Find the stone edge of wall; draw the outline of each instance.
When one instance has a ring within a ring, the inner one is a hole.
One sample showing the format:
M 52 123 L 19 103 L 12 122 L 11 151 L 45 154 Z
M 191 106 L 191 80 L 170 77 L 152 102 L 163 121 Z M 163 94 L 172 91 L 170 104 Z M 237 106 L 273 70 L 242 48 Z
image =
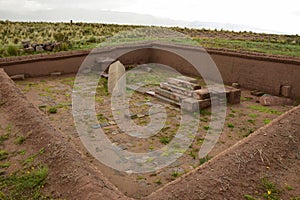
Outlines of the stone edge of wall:
M 117 48 L 134 48 L 138 46 L 144 48 L 153 48 L 163 46 L 168 47 L 172 46 L 173 47 L 194 50 L 206 51 L 210 54 L 214 54 L 235 57 L 251 59 L 264 61 L 268 61 L 289 64 L 293 64 L 300 65 L 300 58 L 286 56 L 276 55 L 272 55 L 260 53 L 250 52 L 244 51 L 240 51 L 225 49 L 208 48 L 206 49 L 199 46 L 195 46 L 180 44 L 169 43 L 169 42 L 154 41 L 152 42 L 143 42 L 131 44 L 125 44 L 113 46 L 109 47 L 109 46 L 99 48 L 83 50 L 79 50 L 62 52 L 46 54 L 39 54 L 35 55 L 14 57 L 2 58 L 0 60 L 0 67 L 5 66 L 32 62 L 44 60 L 52 60 L 83 56 L 87 56 L 89 53 L 93 53 L 108 52 L 115 50 Z

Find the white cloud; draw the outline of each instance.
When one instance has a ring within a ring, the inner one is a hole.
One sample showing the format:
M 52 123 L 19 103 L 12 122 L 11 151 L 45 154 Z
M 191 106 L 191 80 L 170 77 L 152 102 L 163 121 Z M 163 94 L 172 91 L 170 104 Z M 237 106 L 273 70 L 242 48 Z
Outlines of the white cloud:
M 299 10 L 294 10 L 300 8 L 300 0 L 294 0 L 277 1 L 271 0 L 251 0 L 246 1 L 234 0 L 209 0 L 211 1 L 203 0 L 150 0 L 87 0 L 83 1 L 75 0 L 0 0 L 0 8 L 5 10 L 18 12 L 27 11 L 47 9 L 55 9 L 62 8 L 66 9 L 71 8 L 109 10 L 153 15 L 154 16 L 178 20 L 191 21 L 218 22 L 222 23 L 241 24 L 243 25 L 289 33 L 300 34 L 300 26 L 298 25 L 300 18 Z

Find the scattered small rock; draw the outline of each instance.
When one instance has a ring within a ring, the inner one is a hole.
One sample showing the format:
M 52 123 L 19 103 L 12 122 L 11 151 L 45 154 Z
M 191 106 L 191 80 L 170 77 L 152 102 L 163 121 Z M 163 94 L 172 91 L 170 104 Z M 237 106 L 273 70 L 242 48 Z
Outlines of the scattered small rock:
M 261 91 L 257 90 L 254 90 L 250 92 L 251 95 L 261 97 L 259 96 L 263 96 L 265 93 Z
M 232 83 L 232 87 L 239 89 L 240 88 L 240 84 L 238 83 Z
M 49 76 L 56 77 L 61 76 L 61 72 L 54 72 L 49 74 L 51 75 Z
M 36 46 L 35 50 L 36 48 L 36 52 L 43 52 L 44 51 L 43 46 Z
M 98 124 L 94 125 L 92 125 L 93 130 L 94 129 L 98 129 L 102 127 Z

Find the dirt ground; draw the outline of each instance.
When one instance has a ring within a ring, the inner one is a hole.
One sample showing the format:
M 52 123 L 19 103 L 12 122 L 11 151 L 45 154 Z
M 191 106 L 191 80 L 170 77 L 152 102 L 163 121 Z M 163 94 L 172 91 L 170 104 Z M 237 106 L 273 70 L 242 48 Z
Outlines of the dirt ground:
M 89 163 L 103 173 L 108 179 L 112 183 L 123 193 L 129 197 L 139 199 L 152 193 L 167 184 L 183 176 L 230 147 L 251 134 L 258 129 L 266 125 L 286 111 L 290 110 L 294 106 L 281 106 L 261 107 L 257 101 L 257 97 L 251 95 L 249 90 L 242 89 L 241 104 L 235 105 L 228 105 L 225 125 L 217 143 L 206 159 L 198 159 L 198 152 L 208 129 L 211 115 L 209 108 L 201 112 L 201 121 L 197 135 L 193 143 L 180 159 L 164 169 L 155 172 L 142 174 L 133 174 L 122 172 L 109 168 L 93 158 L 87 151 L 82 144 L 77 133 L 71 111 L 72 109 L 72 103 L 71 96 L 75 75 L 67 75 L 59 77 L 50 77 L 32 78 L 16 82 L 19 88 L 24 92 L 27 99 L 45 115 L 50 122 L 79 152 L 85 156 Z M 138 93 L 134 93 L 130 105 L 131 113 L 137 114 L 138 117 L 134 119 L 134 122 L 140 125 L 145 125 L 149 122 L 149 118 L 145 115 L 153 104 L 160 104 L 166 107 L 168 117 L 164 127 L 159 133 L 148 140 L 135 138 L 122 133 L 114 121 L 110 106 L 110 97 L 106 90 L 106 80 L 101 78 L 97 90 L 96 99 L 96 107 L 97 117 L 106 134 L 113 143 L 125 150 L 135 152 L 148 152 L 162 147 L 170 141 L 177 131 L 180 118 L 180 110 L 175 107 L 151 97 Z M 297 178 L 287 175 L 285 182 L 293 187 Z M 55 108 L 56 112 L 50 113 L 50 108 Z M 294 181 L 290 182 L 289 178 Z

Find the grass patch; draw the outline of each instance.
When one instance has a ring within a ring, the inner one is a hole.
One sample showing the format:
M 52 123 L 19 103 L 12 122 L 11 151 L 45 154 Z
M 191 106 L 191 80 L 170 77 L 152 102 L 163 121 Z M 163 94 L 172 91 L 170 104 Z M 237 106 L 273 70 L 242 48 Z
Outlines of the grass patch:
M 264 123 L 265 125 L 270 123 L 272 120 L 270 119 L 264 119 Z
M 44 166 L 41 166 L 36 169 L 16 172 L 10 175 L 6 176 L 0 176 L 0 185 L 2 192 L 2 198 L 0 199 L 16 199 L 21 200 L 34 199 L 38 200 L 39 199 L 49 199 L 43 195 L 40 190 L 43 188 L 45 183 L 46 183 L 46 179 L 48 175 L 48 168 Z
M 204 157 L 199 159 L 199 164 L 201 165 L 207 162 L 212 158 L 208 156 Z
M 269 108 L 264 106 L 258 105 L 251 105 L 253 106 L 248 106 L 249 109 L 250 107 L 250 109 L 265 113 L 280 115 L 283 113 L 279 111 L 274 109 Z
M 230 123 L 228 123 L 227 126 L 229 128 L 234 128 L 235 127 L 234 124 Z
M 263 194 L 263 198 L 266 199 L 275 200 L 279 200 L 280 198 L 279 199 L 280 190 L 276 187 L 275 183 L 271 182 L 268 178 L 265 178 L 261 179 L 261 184 L 265 192 Z
M 57 107 L 51 107 L 48 109 L 48 113 L 53 114 L 57 113 Z
M 6 150 L 0 150 L 0 161 L 3 160 L 7 159 L 9 154 Z
M 161 137 L 160 140 L 161 143 L 163 144 L 167 144 L 172 140 L 168 137 Z

